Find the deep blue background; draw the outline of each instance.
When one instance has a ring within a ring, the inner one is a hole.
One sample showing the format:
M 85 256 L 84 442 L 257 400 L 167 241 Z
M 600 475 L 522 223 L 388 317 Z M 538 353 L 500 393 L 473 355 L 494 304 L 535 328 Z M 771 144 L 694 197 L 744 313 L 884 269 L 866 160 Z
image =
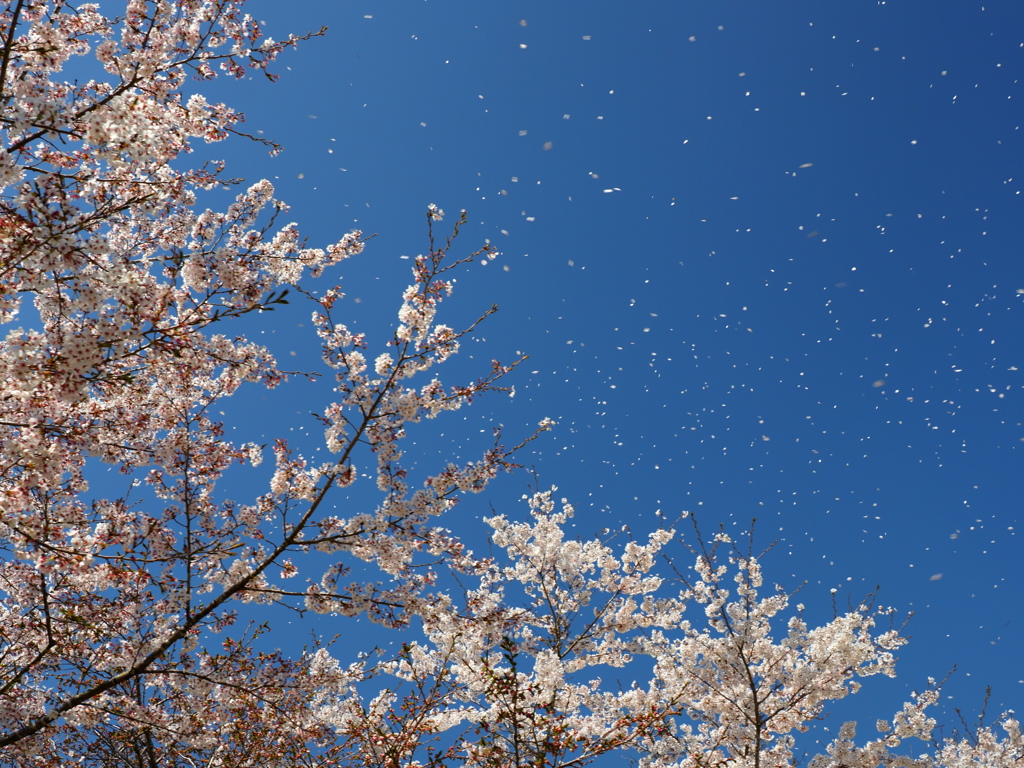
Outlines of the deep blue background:
M 1021 526 L 1024 355 L 1022 239 L 1024 8 L 1014 0 L 980 2 L 661 2 L 277 1 L 257 0 L 250 6 L 275 38 L 329 24 L 328 34 L 282 56 L 279 81 L 203 87 L 247 113 L 247 127 L 286 144 L 277 159 L 241 140 L 198 150 L 199 156 L 226 157 L 233 175 L 271 178 L 312 244 L 326 245 L 354 226 L 379 235 L 343 271 L 352 323 L 386 342 L 412 256 L 426 249 L 423 210 L 432 201 L 453 214 L 466 207 L 471 224 L 460 243 L 468 252 L 489 237 L 504 255 L 462 276 L 446 322 L 457 326 L 497 301 L 501 310 L 446 374 L 475 375 L 493 357 L 532 356 L 513 378 L 516 398 L 493 397 L 416 432 L 410 454 L 426 472 L 454 455 L 471 458 L 487 446 L 490 424 L 501 421 L 511 442 L 546 415 L 560 422 L 523 460 L 576 503 L 579 535 L 627 524 L 636 536 L 688 509 L 706 530 L 746 531 L 756 516 L 759 544 L 780 543 L 767 560 L 767 579 L 797 587 L 813 618 L 831 615 L 831 587 L 855 601 L 879 584 L 882 602 L 914 613 L 897 682 L 869 682 L 853 713 L 876 718 L 892 713 L 910 690 L 959 666 L 944 690 L 950 704 L 974 715 L 991 684 L 991 712 L 1024 704 L 1024 613 Z M 288 435 L 314 446 L 320 431 L 308 417 L 329 393 L 298 386 L 270 394 L 250 389 L 227 412 L 241 440 Z M 530 476 L 523 472 L 466 501 L 448 524 L 471 540 L 484 534 L 476 519 L 496 511 L 519 516 Z M 293 306 L 257 328 L 288 365 L 318 367 L 307 309 Z

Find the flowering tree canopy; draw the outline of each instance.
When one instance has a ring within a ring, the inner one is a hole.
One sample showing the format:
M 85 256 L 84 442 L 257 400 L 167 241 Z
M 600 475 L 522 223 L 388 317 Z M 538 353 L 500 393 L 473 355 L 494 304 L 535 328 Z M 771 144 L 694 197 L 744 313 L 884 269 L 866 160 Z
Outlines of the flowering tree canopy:
M 308 248 L 267 180 L 250 185 L 222 212 L 200 207 L 203 193 L 226 184 L 221 164 L 188 167 L 192 144 L 241 136 L 239 112 L 184 91 L 197 81 L 266 71 L 280 52 L 305 38 L 270 39 L 236 0 L 145 0 L 74 6 L 59 0 L 0 1 L 0 135 L 0 321 L 5 325 L 0 350 L 0 766 L 580 765 L 624 747 L 649 766 L 792 765 L 796 737 L 834 701 L 858 690 L 857 677 L 893 673 L 899 632 L 879 626 L 886 612 L 862 605 L 814 629 L 792 610 L 778 639 L 772 634 L 791 606 L 785 592 L 763 595 L 759 561 L 720 539 L 697 549 L 692 576 L 658 576 L 655 566 L 679 536 L 667 529 L 616 550 L 608 542 L 565 539 L 568 505 L 557 510 L 550 492 L 529 498 L 530 522 L 489 518 L 494 553 L 479 558 L 437 522 L 462 493 L 479 491 L 511 463 L 515 449 L 492 445 L 474 462 L 444 466 L 419 487 L 411 487 L 400 448 L 408 426 L 500 389 L 515 364 L 496 363 L 467 384 L 445 384 L 433 373 L 475 328 L 452 329 L 435 317 L 453 287 L 450 272 L 469 259 L 495 256 L 490 245 L 462 259 L 432 233 L 443 212 L 427 208 L 430 249 L 414 261 L 412 283 L 401 298 L 397 324 L 380 339 L 363 338 L 337 319 L 341 289 L 312 290 L 309 284 L 364 248 L 361 232 L 343 233 L 327 248 Z M 315 466 L 278 439 L 269 483 L 250 497 L 225 499 L 217 485 L 240 464 L 260 464 L 265 448 L 228 440 L 214 405 L 245 385 L 275 387 L 288 380 L 269 350 L 242 336 L 237 319 L 284 302 L 289 291 L 311 302 L 324 365 L 334 376 L 334 401 L 323 404 L 320 418 L 332 460 Z M 985 728 L 911 759 L 896 748 L 908 737 L 930 739 L 933 723 L 923 712 L 937 697 L 931 688 L 880 725 L 878 739 L 859 743 L 849 725 L 813 765 L 858 768 L 878 765 L 1009 766 L 1024 758 L 1019 725 L 1007 714 L 1001 735 Z M 423 629 L 393 659 L 340 661 L 327 640 L 295 653 L 264 650 L 274 627 L 238 628 L 235 609 L 243 603 L 286 606 L 344 617 L 365 615 L 389 627 Z M 373 506 L 333 514 L 323 500 L 357 480 L 356 460 L 369 464 L 380 497 Z M 112 499 L 90 491 L 90 471 L 103 463 L 124 472 L 128 491 Z M 618 688 L 599 675 L 644 667 L 649 682 Z M 350 576 L 360 562 L 379 570 L 379 579 Z

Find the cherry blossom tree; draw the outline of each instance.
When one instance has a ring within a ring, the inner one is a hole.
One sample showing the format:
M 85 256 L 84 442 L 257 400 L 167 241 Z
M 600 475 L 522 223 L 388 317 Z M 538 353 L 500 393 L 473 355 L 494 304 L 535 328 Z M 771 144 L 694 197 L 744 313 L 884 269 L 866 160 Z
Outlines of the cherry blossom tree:
M 262 658 L 253 650 L 254 636 L 232 631 L 237 603 L 278 603 L 403 625 L 432 577 L 420 560 L 445 558 L 458 569 L 466 558 L 458 541 L 431 522 L 465 492 L 479 490 L 509 463 L 509 451 L 496 444 L 471 464 L 442 466 L 423 488 L 409 488 L 398 447 L 408 424 L 457 408 L 495 388 L 511 367 L 497 363 L 468 384 L 447 386 L 428 371 L 455 353 L 464 334 L 434 320 L 452 285 L 448 273 L 467 259 L 496 255 L 489 246 L 463 259 L 450 256 L 451 239 L 435 242 L 414 264 L 413 283 L 402 297 L 398 323 L 371 367 L 363 354 L 369 342 L 334 319 L 338 287 L 314 293 L 300 284 L 362 251 L 361 232 L 349 232 L 325 249 L 307 248 L 266 180 L 249 186 L 224 212 L 199 208 L 199 195 L 226 182 L 220 165 L 187 168 L 191 141 L 218 141 L 239 132 L 240 113 L 183 91 L 188 80 L 262 73 L 295 37 L 276 43 L 233 0 L 131 0 L 107 17 L 96 4 L 17 0 L 0 5 L 3 152 L 0 158 L 0 318 L 6 327 L 0 348 L 3 457 L 0 469 L 0 746 L 16 765 L 101 762 L 130 748 L 147 764 L 200 759 L 204 749 L 218 755 L 226 732 L 236 729 L 242 753 L 255 748 L 259 710 L 269 734 L 258 749 L 277 743 L 277 720 L 316 679 L 315 658 Z M 216 486 L 234 464 L 261 462 L 263 448 L 226 439 L 214 406 L 244 384 L 276 387 L 287 379 L 268 349 L 221 330 L 244 315 L 275 308 L 291 288 L 312 303 L 325 366 L 336 375 L 335 398 L 321 412 L 332 461 L 314 466 L 279 439 L 271 446 L 275 467 L 267 488 L 249 499 L 222 499 Z M 358 455 L 374 464 L 380 504 L 339 517 L 325 513 L 323 501 L 333 489 L 354 483 Z M 114 465 L 133 481 L 118 499 L 90 495 L 88 463 Z M 296 560 L 316 550 L 336 558 L 295 589 Z M 345 582 L 350 560 L 379 565 L 381 579 Z M 299 718 L 283 730 L 301 735 L 295 745 L 317 741 L 318 727 Z M 104 79 L 68 77 L 72 67 Z M 443 216 L 431 205 L 428 229 Z M 167 758 L 162 742 L 184 756 Z
M 266 74 L 278 54 L 312 35 L 271 40 L 236 0 L 138 0 L 74 6 L 60 0 L 0 1 L 0 323 L 0 440 L 0 766 L 258 766 L 581 765 L 623 748 L 651 767 L 791 766 L 798 757 L 796 737 L 834 701 L 857 691 L 860 677 L 894 673 L 895 652 L 904 642 L 885 612 L 866 603 L 812 629 L 784 591 L 763 592 L 760 560 L 720 535 L 707 546 L 696 536 L 693 570 L 657 569 L 681 539 L 674 530 L 657 530 L 643 543 L 566 539 L 567 504 L 557 509 L 551 492 L 531 496 L 527 523 L 498 514 L 487 521 L 494 552 L 477 556 L 442 525 L 445 512 L 513 464 L 515 450 L 494 442 L 475 462 L 447 464 L 414 486 L 401 451 L 407 428 L 497 390 L 516 364 L 495 363 L 466 384 L 444 384 L 434 372 L 494 309 L 459 331 L 437 320 L 460 264 L 497 255 L 490 246 L 461 258 L 452 249 L 464 216 L 444 239 L 434 236 L 443 211 L 427 208 L 428 251 L 417 259 L 393 329 L 371 339 L 342 323 L 343 292 L 319 286 L 365 246 L 361 232 L 348 232 L 324 249 L 308 248 L 267 180 L 250 185 L 220 212 L 201 207 L 202 197 L 228 184 L 221 163 L 188 167 L 194 144 L 242 137 L 240 113 L 191 92 L 211 78 Z M 309 303 L 335 393 L 318 416 L 332 460 L 314 465 L 280 438 L 270 448 L 227 440 L 217 405 L 243 386 L 279 387 L 289 379 L 268 349 L 245 338 L 243 318 L 296 298 Z M 1013 765 L 1024 759 L 1019 724 L 1007 713 L 999 733 L 984 726 L 909 758 L 901 742 L 931 737 L 936 689 L 928 688 L 863 742 L 849 724 L 812 764 L 821 767 Z M 275 651 L 273 621 L 255 627 L 237 619 L 245 606 L 372 618 L 406 641 L 395 658 L 343 657 L 343 643 L 315 636 L 303 651 Z M 274 459 L 265 486 L 246 498 L 226 498 L 226 478 L 265 457 Z M 376 502 L 336 512 L 327 501 L 358 480 L 357 461 L 376 486 Z M 93 469 L 103 464 L 124 473 L 125 493 L 111 497 L 90 489 Z M 645 682 L 608 683 L 622 673 Z
M 405 645 L 398 656 L 373 670 L 396 681 L 366 702 L 352 695 L 322 715 L 347 736 L 339 746 L 339 762 L 346 765 L 399 766 L 460 764 L 484 766 L 583 766 L 610 752 L 627 749 L 642 766 L 653 768 L 780 768 L 809 763 L 816 768 L 963 768 L 980 765 L 1005 768 L 1022 764 L 1024 748 L 1019 722 L 1008 712 L 1000 718 L 999 730 L 981 725 L 960 738 L 932 739 L 936 723 L 925 711 L 938 702 L 938 686 L 935 681 L 892 716 L 871 723 L 879 737 L 857 743 L 855 723 L 846 723 L 820 755 L 798 739 L 828 714 L 828 705 L 860 690 L 863 677 L 895 675 L 896 651 L 907 643 L 893 624 L 894 610 L 876 607 L 869 599 L 815 628 L 806 623 L 803 607 L 780 587 L 765 591 L 759 557 L 720 534 L 706 544 L 694 525 L 693 569 L 658 568 L 680 539 L 676 530 L 658 529 L 643 543 L 566 539 L 564 531 L 574 509 L 564 500 L 558 509 L 550 490 L 527 498 L 532 521 L 516 523 L 501 514 L 487 520 L 497 552 L 465 585 L 459 600 L 440 594 L 421 613 L 425 639 Z

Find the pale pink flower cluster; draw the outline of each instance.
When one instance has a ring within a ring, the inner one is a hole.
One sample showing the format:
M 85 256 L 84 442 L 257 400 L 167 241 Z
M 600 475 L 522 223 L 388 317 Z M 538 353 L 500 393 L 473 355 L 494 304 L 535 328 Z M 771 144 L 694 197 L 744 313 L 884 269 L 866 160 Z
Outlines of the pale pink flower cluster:
M 390 690 L 390 718 L 377 713 L 362 735 L 348 734 L 364 750 L 366 734 L 387 731 L 410 755 L 441 737 L 451 755 L 469 765 L 584 764 L 613 749 L 627 749 L 649 768 L 701 768 L 705 766 L 794 766 L 799 736 L 827 712 L 827 705 L 859 690 L 859 678 L 894 673 L 893 651 L 906 641 L 887 625 L 891 612 L 862 606 L 810 629 L 785 592 L 762 594 L 761 561 L 736 550 L 727 536 L 719 534 L 709 547 L 699 540 L 691 580 L 666 580 L 653 572 L 658 561 L 679 538 L 674 530 L 656 530 L 644 544 L 631 540 L 616 548 L 604 541 L 567 539 L 564 529 L 574 510 L 565 500 L 558 506 L 551 491 L 528 497 L 532 521 L 516 523 L 501 515 L 488 520 L 496 553 L 477 569 L 477 584 L 456 601 L 450 593 L 438 593 L 419 607 L 426 640 L 406 645 L 399 657 L 376 668 L 400 682 Z M 875 768 L 880 765 L 925 768 L 963 768 L 978 764 L 1010 768 L 1024 757 L 1018 721 L 1004 716 L 1005 739 L 984 728 L 971 740 L 949 740 L 930 753 L 908 758 L 899 747 L 908 739 L 928 741 L 935 723 L 924 711 L 939 698 L 934 687 L 917 696 L 890 720 L 878 721 L 883 738 L 858 744 L 853 722 L 811 764 L 817 768 Z M 604 683 L 625 673 L 647 681 L 622 688 Z

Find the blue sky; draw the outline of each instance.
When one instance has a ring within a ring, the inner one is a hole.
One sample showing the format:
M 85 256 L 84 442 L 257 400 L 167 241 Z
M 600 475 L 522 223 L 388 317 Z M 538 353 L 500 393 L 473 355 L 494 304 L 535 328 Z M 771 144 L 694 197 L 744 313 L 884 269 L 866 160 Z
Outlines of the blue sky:
M 1024 263 L 1023 10 L 1018 2 L 802 1 L 471 2 L 467 0 L 276 2 L 256 0 L 249 5 L 275 39 L 328 24 L 330 31 L 279 60 L 281 79 L 205 88 L 247 113 L 247 127 L 286 145 L 279 158 L 238 140 L 199 151 L 228 161 L 230 175 L 271 178 L 312 244 L 327 244 L 354 226 L 379 235 L 343 272 L 352 323 L 386 341 L 412 257 L 426 248 L 423 212 L 427 203 L 470 214 L 462 245 L 468 252 L 489 237 L 503 256 L 462 276 L 447 321 L 455 326 L 497 302 L 502 308 L 449 372 L 472 374 L 492 358 L 531 357 L 515 375 L 516 398 L 494 397 L 417 432 L 413 453 L 424 472 L 452 454 L 470 458 L 486 445 L 489 425 L 500 421 L 511 441 L 547 415 L 560 425 L 522 459 L 576 504 L 579 535 L 625 525 L 641 538 L 664 517 L 694 511 L 704 530 L 746 531 L 756 517 L 759 544 L 779 542 L 765 566 L 768 579 L 803 588 L 800 599 L 824 617 L 834 586 L 855 601 L 879 584 L 881 602 L 915 613 L 897 682 L 871 683 L 862 696 L 883 717 L 912 689 L 959 666 L 945 689 L 953 705 L 973 714 L 992 685 L 991 711 L 1024 705 L 1024 589 L 1020 508 L 1024 446 Z M 285 389 L 280 393 L 249 392 L 232 404 L 241 439 L 288 433 L 315 443 L 316 396 Z M 307 307 L 265 317 L 256 333 L 299 369 L 317 366 Z M 526 512 L 517 500 L 533 479 L 524 471 L 463 504 L 450 527 L 477 537 L 481 515 Z

